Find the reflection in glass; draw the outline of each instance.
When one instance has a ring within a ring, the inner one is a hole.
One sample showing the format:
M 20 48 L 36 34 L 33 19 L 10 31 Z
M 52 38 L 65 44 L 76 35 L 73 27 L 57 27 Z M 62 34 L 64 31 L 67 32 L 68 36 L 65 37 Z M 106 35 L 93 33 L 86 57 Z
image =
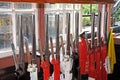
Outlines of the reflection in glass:
M 75 10 L 79 10 L 80 8 L 80 4 L 74 4 L 75 8 Z
M 22 16 L 22 24 L 23 32 L 23 36 L 28 38 L 28 41 L 30 45 L 32 42 L 32 27 L 33 27 L 31 23 L 32 23 L 32 19 L 31 21 L 32 17 L 32 14 L 28 13 L 30 14 L 27 14 L 23 13 Z M 17 31 L 16 33 L 17 39 L 17 47 L 19 44 L 18 45 L 19 41 L 19 24 L 18 15 L 20 14 L 16 14 L 16 21 L 17 19 L 16 23 L 17 27 L 16 25 L 17 29 L 16 27 Z
M 54 41 L 56 38 L 56 32 L 55 19 L 55 14 L 49 14 L 49 20 L 48 24 L 49 30 L 48 28 L 49 34 L 49 36 L 53 38 Z M 62 12 L 59 16 L 59 34 L 63 34 L 63 15 Z
M 63 13 L 60 13 L 59 24 L 59 34 L 63 34 L 63 27 L 64 29 L 63 22 L 63 18 L 64 20 L 63 15 Z
M 63 8 L 63 4 L 46 4 L 45 8 L 48 10 L 62 10 Z
M 56 10 L 57 8 L 57 4 L 47 4 L 46 7 L 46 9 Z
M 0 2 L 0 9 L 9 9 L 10 7 L 10 3 L 6 2 Z
M 55 21 L 55 15 L 53 14 L 49 14 L 48 23 L 48 28 L 49 36 L 53 38 L 53 39 L 57 38 L 54 36 L 56 36 L 56 32 Z
M 0 50 L 3 49 L 10 48 L 10 43 L 12 36 L 12 26 L 11 22 L 12 22 L 11 14 L 6 14 L 2 13 L 4 14 L 0 14 Z
M 66 5 L 66 9 L 69 9 L 67 10 L 72 9 L 73 9 L 73 4 L 66 4 L 65 7 Z
M 32 4 L 30 3 L 15 3 L 15 9 L 32 9 Z
M 83 28 L 88 27 L 92 26 L 91 25 L 91 23 L 90 16 L 87 16 L 82 18 L 83 20 Z

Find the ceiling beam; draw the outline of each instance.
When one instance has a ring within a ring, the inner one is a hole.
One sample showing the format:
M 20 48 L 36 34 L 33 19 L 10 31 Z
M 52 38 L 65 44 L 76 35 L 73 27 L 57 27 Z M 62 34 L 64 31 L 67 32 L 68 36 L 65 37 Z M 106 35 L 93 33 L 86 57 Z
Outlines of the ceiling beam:
M 102 4 L 100 3 L 106 4 L 110 4 L 114 3 L 114 0 L 0 0 L 0 1 L 5 2 L 26 2 L 39 3 L 53 3 L 51 4 L 58 3 L 71 3 L 84 4 Z

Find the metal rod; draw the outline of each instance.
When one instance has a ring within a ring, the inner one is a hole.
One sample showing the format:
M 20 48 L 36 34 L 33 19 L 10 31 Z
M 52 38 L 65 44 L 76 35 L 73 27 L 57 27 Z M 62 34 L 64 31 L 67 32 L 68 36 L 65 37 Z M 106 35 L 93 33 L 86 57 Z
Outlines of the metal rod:
M 32 15 L 32 29 L 33 27 L 32 31 L 33 29 L 32 33 L 33 31 L 32 38 L 33 36 L 32 47 L 32 64 L 36 64 L 36 40 L 35 27 L 35 15 Z
M 70 43 L 72 50 L 72 52 L 74 52 L 73 45 L 73 37 L 71 33 L 70 35 Z
M 31 57 L 29 49 L 28 40 L 26 37 L 24 37 L 25 41 L 26 52 L 27 54 L 28 64 L 31 64 Z
M 54 54 L 53 45 L 52 37 L 50 37 L 50 41 L 51 47 L 52 58 L 54 58 Z
M 97 46 L 99 46 L 100 48 L 101 42 L 101 12 L 99 12 L 98 15 L 97 28 Z
M 64 37 L 60 36 L 61 41 L 61 45 L 63 53 L 63 55 L 65 55 L 65 51 L 64 47 L 63 38 Z
M 25 28 L 26 28 L 25 32 L 25 36 L 29 39 L 29 31 L 28 24 L 28 20 L 26 20 L 26 24 Z
M 45 17 L 45 60 L 49 60 L 49 49 L 48 38 L 49 40 L 48 31 L 48 14 L 46 14 Z
M 95 13 L 92 13 L 92 20 L 91 33 L 91 48 L 94 48 L 94 40 L 95 34 L 94 29 L 95 25 L 94 27 L 95 17 Z
M 79 13 L 77 11 L 75 14 L 75 29 L 76 35 L 75 33 L 76 41 L 76 51 L 78 54 L 78 47 L 79 35 Z
M 67 13 L 66 16 L 67 20 L 66 18 L 67 22 L 67 51 L 66 49 L 67 53 L 66 51 L 67 55 L 70 55 L 70 13 Z
M 15 69 L 18 70 L 19 68 L 19 66 L 17 60 L 16 52 L 15 47 L 12 41 L 11 44 L 11 45 L 13 53 L 13 57 L 15 65 Z
M 57 13 L 55 16 L 55 20 L 56 32 L 56 57 L 59 58 L 60 58 L 59 51 L 59 15 Z
M 109 13 L 105 12 L 105 16 L 104 17 L 105 21 L 104 26 L 104 33 L 103 31 L 104 35 L 104 43 L 107 44 L 107 18 L 108 14 Z
M 25 71 L 24 68 L 25 70 L 24 57 L 24 47 L 23 49 L 24 44 L 23 41 L 24 43 L 23 38 L 22 25 L 22 16 L 20 15 L 18 16 L 19 22 L 19 39 L 20 37 L 19 42 L 19 49 L 20 61 L 20 69 L 21 67 L 23 72 Z

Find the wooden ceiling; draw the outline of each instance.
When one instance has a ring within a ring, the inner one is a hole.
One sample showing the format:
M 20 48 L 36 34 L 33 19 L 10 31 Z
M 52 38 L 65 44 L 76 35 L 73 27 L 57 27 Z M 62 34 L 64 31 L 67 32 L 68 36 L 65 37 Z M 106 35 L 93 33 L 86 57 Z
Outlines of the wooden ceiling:
M 111 3 L 109 4 L 114 3 L 114 0 L 0 0 L 0 1 L 5 2 L 26 2 L 39 3 L 76 3 L 80 4 L 78 3 L 85 4 L 83 3 L 88 4 L 99 4 L 103 3 L 107 4 Z

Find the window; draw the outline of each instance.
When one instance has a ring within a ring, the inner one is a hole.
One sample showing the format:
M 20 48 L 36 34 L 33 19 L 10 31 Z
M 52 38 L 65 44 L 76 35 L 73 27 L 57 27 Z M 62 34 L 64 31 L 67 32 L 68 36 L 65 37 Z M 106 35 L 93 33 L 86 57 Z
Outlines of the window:
M 98 12 L 98 5 L 96 4 L 82 4 L 82 6 L 79 4 L 46 4 L 45 13 L 49 14 L 50 17 L 52 15 L 50 14 L 54 14 L 57 13 L 62 14 L 60 20 L 61 21 L 60 24 L 60 30 L 59 28 L 60 32 L 60 35 L 63 35 L 64 39 L 63 37 L 64 41 L 66 38 L 65 39 L 66 35 L 66 21 L 65 17 L 66 19 L 65 15 L 66 16 L 65 14 L 69 12 L 71 15 L 71 20 L 70 25 L 71 29 L 70 30 L 72 31 L 70 31 L 73 35 L 74 38 L 75 36 L 75 12 L 77 11 L 82 14 L 79 14 L 83 16 L 82 17 L 79 21 L 81 21 L 82 26 L 79 28 L 83 30 L 79 30 L 81 31 L 88 30 L 90 31 L 91 30 L 90 25 L 91 27 L 91 13 L 92 13 L 94 12 L 97 16 Z M 52 18 L 49 18 L 52 20 L 50 21 L 49 22 L 51 26 L 49 26 L 49 30 L 50 34 L 49 35 L 53 37 L 55 40 L 55 31 L 54 33 L 55 25 L 54 26 L 55 22 L 53 16 Z
M 19 25 L 18 16 L 19 14 L 22 15 L 22 24 L 24 36 L 26 36 L 28 38 L 30 46 L 32 42 L 32 32 L 31 19 L 32 15 L 36 15 L 37 13 L 36 7 L 35 5 L 37 4 L 31 3 L 14 3 L 0 2 L 0 55 L 1 55 L 0 57 L 5 57 L 13 54 L 10 53 L 11 49 L 11 43 L 10 43 L 12 40 L 17 50 L 18 48 L 19 43 L 18 40 L 19 40 L 18 37 L 19 28 L 18 23 Z M 35 21 L 35 24 L 37 24 L 37 18 Z M 38 36 L 37 34 L 36 39 Z
M 49 28 L 49 37 L 50 35 L 53 39 L 53 41 L 55 41 L 56 35 L 55 19 L 55 14 L 58 13 L 60 14 L 59 23 L 59 34 L 63 36 L 64 38 L 62 39 L 66 40 L 66 13 L 70 13 L 71 15 L 71 23 L 70 21 L 71 25 L 70 23 L 71 31 L 71 33 L 75 34 L 74 33 L 74 29 L 75 31 L 74 27 L 75 21 L 74 23 L 75 14 L 73 14 L 77 11 L 80 11 L 79 4 L 46 4 L 45 13 L 46 15 L 47 13 L 50 17 L 49 25 L 50 23 Z
M 91 13 L 95 13 L 97 16 L 98 12 L 98 5 L 96 4 L 83 4 L 82 7 L 82 11 L 83 19 L 82 17 L 83 21 L 83 28 L 87 28 L 87 27 L 91 26 Z
M 49 14 L 49 20 L 48 24 L 49 30 L 48 29 L 49 33 L 49 36 L 53 38 L 53 40 L 56 39 L 56 33 L 55 20 L 55 14 Z M 63 32 L 63 14 L 60 14 L 59 17 L 59 34 L 62 34 Z
M 33 28 L 31 23 L 32 23 L 31 17 L 32 19 L 32 12 L 31 14 L 29 13 L 30 14 L 26 13 L 22 13 L 22 24 L 23 32 L 23 36 L 27 37 L 28 39 L 29 44 L 33 43 L 32 42 L 32 28 Z M 16 38 L 17 36 L 16 40 L 18 44 L 19 42 L 18 43 L 19 39 L 19 24 L 18 26 L 19 22 L 18 17 L 19 14 L 17 12 L 16 17 L 16 26 L 17 24 L 16 28 L 17 26 L 16 31 Z M 19 46 L 19 44 L 16 45 Z
M 82 26 L 82 31 L 89 31 L 87 33 L 87 37 L 90 38 L 91 38 L 91 20 L 92 22 L 91 18 L 92 20 L 91 15 L 93 13 L 95 13 L 95 25 L 94 23 L 95 27 L 95 33 L 97 30 L 97 24 L 96 20 L 97 22 L 98 8 L 98 4 L 83 4 L 82 7 L 82 14 L 83 26 L 82 24 L 83 28 Z M 96 34 L 95 35 L 96 37 Z

